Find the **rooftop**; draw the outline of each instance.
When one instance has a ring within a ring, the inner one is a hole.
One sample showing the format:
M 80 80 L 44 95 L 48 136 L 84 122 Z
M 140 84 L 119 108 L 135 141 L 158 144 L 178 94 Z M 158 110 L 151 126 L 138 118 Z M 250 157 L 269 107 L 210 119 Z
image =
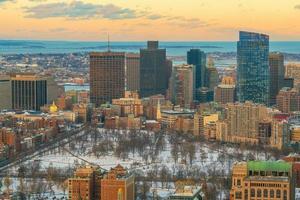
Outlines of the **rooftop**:
M 284 172 L 288 172 L 292 169 L 292 165 L 289 163 L 282 161 L 249 161 L 247 164 L 248 170 L 257 171 L 271 171 Z

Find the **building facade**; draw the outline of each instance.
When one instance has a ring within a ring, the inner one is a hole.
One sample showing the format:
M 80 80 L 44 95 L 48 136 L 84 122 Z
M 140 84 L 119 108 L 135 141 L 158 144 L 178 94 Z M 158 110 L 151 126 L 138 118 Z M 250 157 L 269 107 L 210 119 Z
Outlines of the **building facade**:
M 126 56 L 126 90 L 131 91 L 140 91 L 140 58 L 139 54 L 129 53 L 127 53 Z
M 206 63 L 206 54 L 202 51 L 199 49 L 192 49 L 187 52 L 187 63 L 190 65 L 194 65 L 196 69 L 195 68 L 196 74 L 196 80 L 195 85 L 196 89 L 200 88 L 205 86 L 205 81 Z
M 232 185 L 230 193 L 230 200 L 249 200 L 247 199 L 256 200 L 263 199 L 290 200 L 294 199 L 294 180 L 292 166 L 291 164 L 283 161 L 251 161 L 247 162 L 236 163 L 233 167 L 232 178 Z
M 165 94 L 167 90 L 168 84 L 168 79 L 166 78 L 168 73 L 166 58 L 166 49 L 159 49 L 158 45 L 158 41 L 148 41 L 146 49 L 140 49 L 140 93 L 141 97 L 147 97 L 158 94 Z
M 123 97 L 125 92 L 125 57 L 126 59 L 125 53 L 121 52 L 113 52 L 107 51 L 109 52 L 94 52 L 90 53 L 90 102 L 98 106 L 106 102 L 110 102 L 114 99 Z
M 276 105 L 279 110 L 284 113 L 289 113 L 293 112 L 298 111 L 300 110 L 300 96 L 298 90 L 294 88 L 289 88 L 283 87 L 279 92 L 276 98 Z
M 270 75 L 270 99 L 269 101 L 270 105 L 275 105 L 276 103 L 276 97 L 280 90 L 284 85 L 285 68 L 284 65 L 284 57 L 282 53 L 270 53 L 269 57 Z
M 172 75 L 170 79 L 169 88 L 171 100 L 175 105 L 179 105 L 184 108 L 189 108 L 190 106 L 193 102 L 195 94 L 195 69 L 193 65 L 178 65 L 173 68 Z
M 262 34 L 241 31 L 239 35 L 239 40 L 237 44 L 237 97 L 240 102 L 251 101 L 263 104 L 268 105 L 269 95 L 269 36 Z

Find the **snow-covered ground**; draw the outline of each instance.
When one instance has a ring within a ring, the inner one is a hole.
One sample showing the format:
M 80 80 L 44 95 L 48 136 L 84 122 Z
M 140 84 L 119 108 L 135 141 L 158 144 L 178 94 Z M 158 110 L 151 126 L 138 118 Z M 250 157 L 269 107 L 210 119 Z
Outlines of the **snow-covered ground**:
M 96 139 L 93 133 L 89 134 L 87 133 L 86 137 L 78 141 L 74 140 L 62 147 L 47 152 L 40 156 L 25 162 L 23 166 L 30 166 L 38 162 L 41 170 L 46 170 L 49 166 L 60 169 L 74 169 L 79 166 L 86 165 L 86 162 L 98 165 L 108 170 L 118 164 L 122 165 L 130 170 L 138 172 L 141 175 L 145 176 L 151 171 L 166 168 L 171 175 L 183 174 L 183 176 L 191 176 L 191 173 L 198 173 L 198 176 L 210 176 L 212 172 L 217 171 L 218 175 L 226 176 L 230 175 L 231 168 L 234 162 L 244 160 L 251 158 L 260 159 L 269 159 L 273 157 L 270 154 L 253 150 L 242 150 L 236 147 L 227 145 L 219 145 L 214 143 L 194 141 L 189 141 L 188 145 L 194 145 L 194 155 L 191 165 L 189 161 L 188 151 L 178 150 L 177 156 L 179 157 L 175 163 L 174 150 L 174 144 L 172 144 L 173 136 L 164 134 L 159 137 L 154 133 L 144 132 L 139 132 L 140 139 L 145 136 L 148 142 L 143 150 L 134 152 L 126 150 L 128 154 L 118 157 L 116 150 L 116 146 L 128 137 L 128 132 L 124 131 L 109 131 L 99 128 Z M 112 144 L 113 149 L 107 152 L 97 153 L 95 147 L 99 144 L 107 144 Z M 7 173 L 17 173 L 19 166 L 14 166 Z M 180 146 L 187 141 L 183 136 L 176 145 Z M 158 147 L 157 142 L 160 137 L 162 145 Z M 58 186 L 54 192 L 62 193 Z M 155 150 L 157 153 L 154 159 L 151 159 Z

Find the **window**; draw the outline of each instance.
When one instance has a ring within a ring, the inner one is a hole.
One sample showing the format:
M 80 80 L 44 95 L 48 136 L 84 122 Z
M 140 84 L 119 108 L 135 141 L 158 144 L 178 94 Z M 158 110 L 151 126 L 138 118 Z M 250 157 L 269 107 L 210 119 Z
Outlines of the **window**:
M 287 190 L 284 190 L 284 196 L 283 200 L 287 200 Z
M 263 195 L 266 199 L 268 196 L 268 190 L 266 189 L 264 189 L 263 194 Z
M 280 190 L 276 190 L 276 198 L 281 198 L 281 191 Z
M 251 197 L 255 197 L 255 189 L 251 189 Z
M 257 197 L 261 197 L 262 196 L 262 192 L 261 189 L 257 189 Z
M 274 198 L 274 190 L 271 189 L 270 192 L 270 198 Z
M 249 190 L 245 189 L 244 194 L 244 199 L 247 200 L 248 200 L 248 191 Z
M 242 192 L 236 192 L 235 194 L 235 198 L 238 199 L 242 199 Z
M 237 186 L 240 186 L 241 184 L 241 180 L 239 179 L 237 179 Z

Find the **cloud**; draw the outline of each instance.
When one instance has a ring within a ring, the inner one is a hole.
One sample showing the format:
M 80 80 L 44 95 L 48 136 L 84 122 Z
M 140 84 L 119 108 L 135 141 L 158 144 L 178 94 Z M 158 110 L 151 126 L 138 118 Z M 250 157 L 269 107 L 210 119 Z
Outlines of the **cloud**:
M 146 17 L 149 18 L 147 19 L 154 20 L 161 19 L 165 17 L 165 16 L 160 15 L 156 14 L 152 14 Z
M 181 16 L 172 16 L 167 18 L 167 24 L 169 25 L 181 27 L 193 29 L 210 26 L 212 25 L 212 23 L 208 23 L 200 20 L 201 19 L 195 18 L 188 18 Z
M 296 9 L 300 9 L 300 4 L 297 5 L 296 4 L 294 8 Z
M 127 8 L 122 8 L 113 4 L 100 5 L 100 4 L 85 3 L 81 1 L 74 1 L 70 3 L 54 3 L 42 4 L 32 7 L 24 7 L 27 18 L 36 18 L 40 19 L 49 18 L 61 17 L 75 19 L 103 18 L 108 19 L 131 19 L 135 18 L 140 17 L 140 13 L 135 10 Z

